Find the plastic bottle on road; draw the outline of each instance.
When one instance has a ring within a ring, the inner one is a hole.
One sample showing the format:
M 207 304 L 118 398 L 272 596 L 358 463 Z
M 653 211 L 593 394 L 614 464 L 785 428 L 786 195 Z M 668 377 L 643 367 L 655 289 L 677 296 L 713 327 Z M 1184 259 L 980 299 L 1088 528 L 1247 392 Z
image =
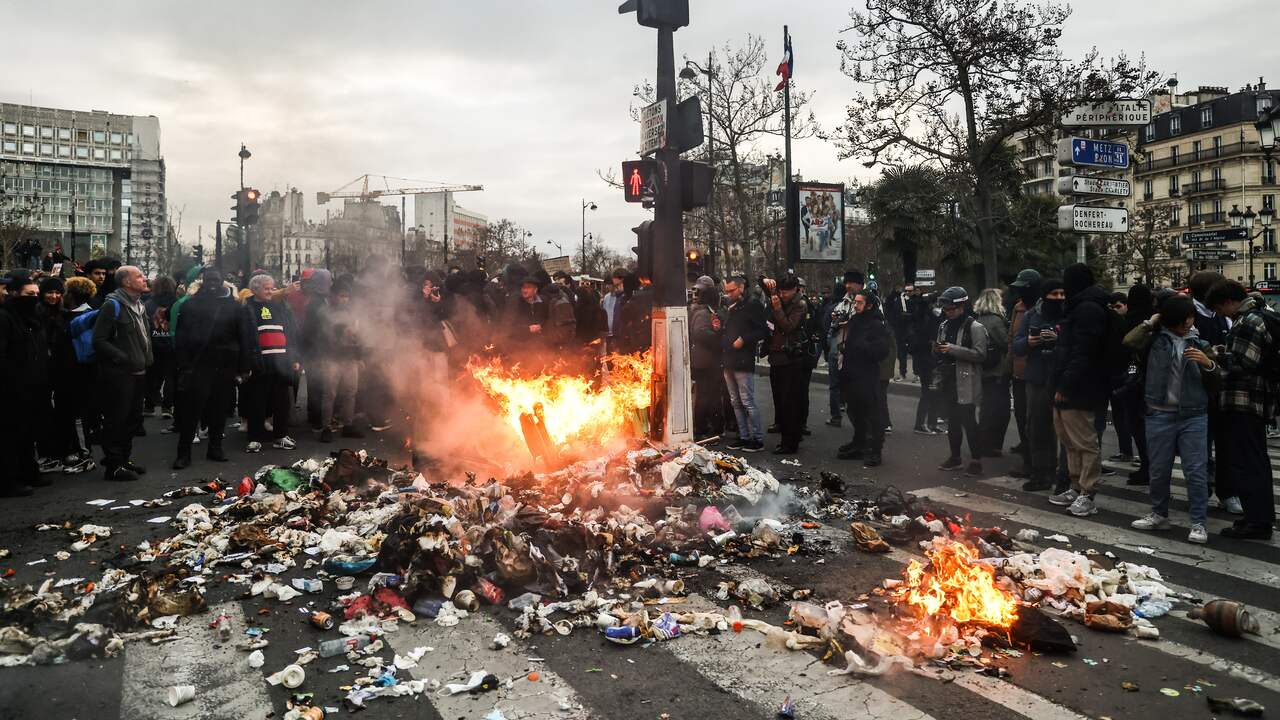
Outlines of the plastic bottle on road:
M 743 628 L 743 621 L 741 611 L 737 605 L 731 605 L 728 609 L 725 616 L 730 628 L 736 633 L 740 633 Z

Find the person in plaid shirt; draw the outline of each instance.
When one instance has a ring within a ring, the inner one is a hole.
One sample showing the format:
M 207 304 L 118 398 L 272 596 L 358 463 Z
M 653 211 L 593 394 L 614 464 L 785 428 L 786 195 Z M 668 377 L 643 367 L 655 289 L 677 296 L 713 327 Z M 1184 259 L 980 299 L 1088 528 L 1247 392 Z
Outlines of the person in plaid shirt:
M 1218 462 L 1236 481 L 1245 516 L 1221 532 L 1226 538 L 1270 539 L 1275 518 L 1271 467 L 1266 446 L 1266 425 L 1275 414 L 1278 388 L 1271 369 L 1280 350 L 1280 338 L 1269 329 L 1269 324 L 1280 328 L 1280 317 L 1268 322 L 1262 314 L 1268 310 L 1237 281 L 1225 280 L 1213 285 L 1206 297 L 1206 304 L 1216 312 L 1232 320 L 1232 326 L 1219 353 L 1225 371 L 1220 396 L 1225 442 L 1218 447 Z

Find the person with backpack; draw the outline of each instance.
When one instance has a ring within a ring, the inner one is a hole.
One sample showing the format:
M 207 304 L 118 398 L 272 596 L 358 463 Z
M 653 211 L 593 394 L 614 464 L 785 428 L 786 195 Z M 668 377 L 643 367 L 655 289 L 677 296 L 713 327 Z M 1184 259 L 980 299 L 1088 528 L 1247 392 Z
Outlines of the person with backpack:
M 799 295 L 799 280 L 794 274 L 787 274 L 780 280 L 766 278 L 761 282 L 768 295 L 767 313 L 773 324 L 773 331 L 768 342 L 769 378 L 777 404 L 775 408 L 775 417 L 781 437 L 780 444 L 773 450 L 776 455 L 791 455 L 798 452 L 804 429 L 804 404 L 802 396 L 807 396 L 808 388 L 804 383 L 808 358 L 808 338 L 805 330 L 808 306 Z
M 1072 516 L 1083 517 L 1097 513 L 1094 497 L 1101 474 L 1100 438 L 1095 426 L 1096 416 L 1105 408 L 1112 386 L 1108 354 L 1111 336 L 1115 336 L 1114 344 L 1123 353 L 1123 328 L 1108 307 L 1109 293 L 1095 283 L 1091 269 L 1082 262 L 1065 268 L 1063 281 L 1066 298 L 1063 317 L 1054 356 L 1052 377 L 1055 431 L 1066 449 L 1071 487 L 1050 497 L 1051 504 L 1067 507 Z
M 961 455 L 962 440 L 967 436 L 971 459 L 965 473 L 972 476 L 982 475 L 982 446 L 976 418 L 976 409 L 980 406 L 982 397 L 982 369 L 988 350 L 988 341 L 985 327 L 974 319 L 968 308 L 969 299 L 967 291 L 963 287 L 951 286 L 937 297 L 945 319 L 939 326 L 933 350 L 937 363 L 936 373 L 940 376 L 940 394 L 946 404 L 950 455 L 938 468 L 944 470 L 956 470 L 963 466 Z
M 1198 338 L 1194 325 L 1195 307 L 1191 298 L 1180 295 L 1165 302 L 1159 314 L 1138 324 L 1125 338 L 1125 344 L 1134 354 L 1143 354 L 1147 357 L 1142 392 L 1146 415 L 1145 427 L 1149 452 L 1151 513 L 1130 523 L 1133 528 L 1146 531 L 1169 529 L 1170 484 L 1174 455 L 1179 455 L 1186 481 L 1191 525 L 1188 541 L 1203 544 L 1208 540 L 1206 528 L 1208 500 L 1207 453 L 1207 410 L 1210 396 L 1220 374 L 1219 368 L 1210 356 L 1213 352 L 1208 343 Z
M 146 372 L 153 360 L 153 356 L 145 310 L 141 297 L 148 289 L 148 283 L 140 268 L 124 264 L 115 271 L 116 289 L 107 295 L 93 319 L 92 346 L 98 369 L 97 388 L 100 409 L 103 417 L 102 436 L 104 478 L 113 481 L 133 481 L 146 472 L 145 468 L 132 459 L 133 439 L 142 422 L 142 410 L 146 387 Z
M 1010 418 L 1010 387 L 1009 330 L 1002 292 L 996 288 L 983 289 L 974 304 L 975 321 L 982 325 L 987 335 L 988 345 L 982 368 L 982 401 L 979 411 L 978 425 L 983 457 L 1001 457 L 1003 453 L 1003 444 Z
M 1244 516 L 1220 532 L 1225 538 L 1270 540 L 1275 519 L 1272 470 L 1266 442 L 1266 425 L 1276 413 L 1280 382 L 1280 315 L 1268 308 L 1258 296 L 1248 294 L 1241 283 L 1224 279 L 1206 292 L 1205 305 L 1233 323 L 1222 344 L 1215 349 L 1225 371 L 1219 396 L 1221 432 L 1218 436 L 1219 467 L 1231 478 Z

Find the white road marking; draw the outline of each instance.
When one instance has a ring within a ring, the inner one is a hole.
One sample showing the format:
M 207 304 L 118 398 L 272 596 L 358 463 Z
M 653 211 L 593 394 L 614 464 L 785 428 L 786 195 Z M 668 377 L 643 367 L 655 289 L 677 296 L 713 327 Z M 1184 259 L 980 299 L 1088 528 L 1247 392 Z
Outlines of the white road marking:
M 217 644 L 215 632 L 206 626 L 210 619 L 225 613 L 230 619 L 234 633 L 238 634 L 246 625 L 240 602 L 232 601 L 210 608 L 208 613 L 180 618 L 177 623 L 179 640 L 153 646 L 144 641 L 136 641 L 126 646 L 122 685 L 120 716 L 122 720 L 179 720 L 216 717 L 240 718 L 246 720 L 263 718 L 272 710 L 263 671 L 247 668 L 247 653 L 235 649 L 232 643 Z M 196 689 L 194 700 L 174 708 L 167 701 L 168 688 L 174 685 L 193 685 Z
M 1051 701 L 1038 694 L 1027 690 L 1009 681 L 971 672 L 961 672 L 956 675 L 955 684 L 1023 716 L 1037 720 L 1087 720 L 1087 716 L 1081 714 L 1069 708 Z

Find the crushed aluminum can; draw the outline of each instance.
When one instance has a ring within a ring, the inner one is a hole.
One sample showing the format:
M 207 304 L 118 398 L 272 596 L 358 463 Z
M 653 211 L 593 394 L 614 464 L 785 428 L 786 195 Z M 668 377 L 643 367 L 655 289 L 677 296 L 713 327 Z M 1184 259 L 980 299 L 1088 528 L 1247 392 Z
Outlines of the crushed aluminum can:
M 502 590 L 499 586 L 485 578 L 481 577 L 476 582 L 473 589 L 476 595 L 490 605 L 502 605 L 504 594 Z
M 641 632 L 638 628 L 628 625 L 619 626 L 606 628 L 604 632 L 606 639 L 617 644 L 631 644 L 637 642 L 641 636 Z
M 681 636 L 681 627 L 673 615 L 669 613 L 664 613 L 654 622 L 652 627 L 655 638 L 659 640 L 669 640 Z M 608 632 L 606 629 L 606 636 Z
M 332 616 L 327 612 L 316 610 L 309 615 L 309 620 L 313 626 L 323 630 L 330 630 L 334 628 L 335 622 Z

